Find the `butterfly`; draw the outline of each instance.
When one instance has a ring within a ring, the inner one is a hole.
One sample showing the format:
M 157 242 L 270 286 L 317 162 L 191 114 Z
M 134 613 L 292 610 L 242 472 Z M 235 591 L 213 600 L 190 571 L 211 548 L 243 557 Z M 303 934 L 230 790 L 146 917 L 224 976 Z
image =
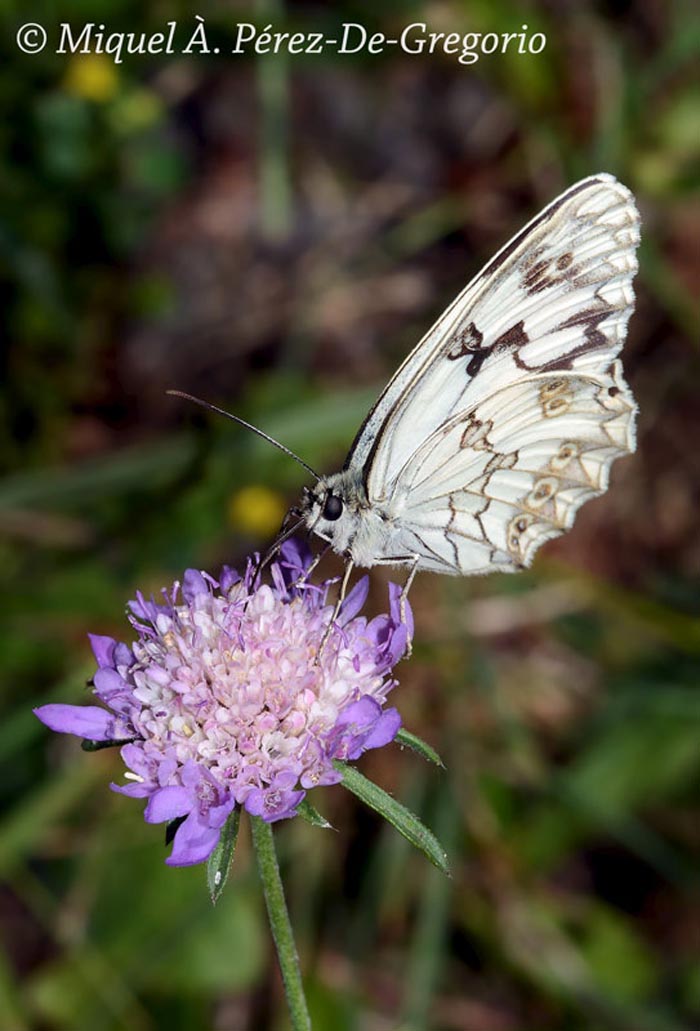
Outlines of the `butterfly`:
M 314 488 L 304 488 L 300 505 L 291 509 L 265 560 L 275 553 L 283 541 L 305 526 L 347 561 L 336 610 L 337 615 L 353 568 L 389 565 L 409 568 L 402 601 L 419 569 L 458 576 L 517 571 L 530 565 L 539 546 L 570 528 L 582 503 L 606 491 L 613 460 L 635 450 L 635 402 L 618 359 L 634 304 L 632 281 L 637 270 L 636 250 L 640 237 L 638 212 L 631 192 L 611 175 L 603 173 L 579 181 L 552 202 L 499 251 L 455 299 L 401 365 L 363 421 L 340 472 L 323 477 L 277 441 L 235 416 L 230 416 L 297 459 L 317 479 Z
M 362 423 L 340 473 L 319 477 L 315 487 L 304 489 L 301 505 L 290 513 L 347 559 L 345 586 L 353 566 L 402 565 L 410 570 L 405 591 L 419 569 L 458 576 L 516 571 L 530 565 L 539 546 L 570 528 L 581 504 L 607 490 L 611 464 L 619 456 L 635 451 L 635 402 L 618 359 L 634 304 L 632 281 L 637 269 L 636 250 L 640 237 L 638 212 L 631 192 L 609 174 L 598 174 L 576 183 L 547 206 L 495 255 L 449 306 L 398 369 Z

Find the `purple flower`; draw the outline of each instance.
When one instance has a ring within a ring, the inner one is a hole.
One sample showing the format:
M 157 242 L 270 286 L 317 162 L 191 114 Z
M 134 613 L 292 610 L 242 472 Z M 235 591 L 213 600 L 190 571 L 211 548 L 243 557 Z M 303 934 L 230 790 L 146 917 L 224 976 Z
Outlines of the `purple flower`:
M 178 771 L 180 785 L 172 784 L 157 788 L 150 796 L 145 812 L 146 822 L 157 823 L 185 817 L 175 833 L 172 852 L 166 862 L 172 865 L 188 865 L 206 860 L 218 841 L 221 828 L 235 804 L 235 799 L 229 788 L 221 784 L 211 774 L 205 765 L 190 759 Z
M 309 788 L 340 781 L 333 760 L 355 760 L 365 751 L 391 742 L 401 726 L 397 709 L 385 708 L 386 697 L 396 683 L 391 669 L 404 653 L 413 627 L 409 609 L 401 622 L 398 587 L 390 586 L 390 613 L 369 621 L 359 614 L 367 595 L 367 577 L 351 590 L 319 656 L 319 649 L 333 612 L 326 600 L 331 581 L 318 585 L 304 581 L 311 555 L 297 542 L 289 541 L 270 570 L 271 585 L 256 581 L 251 560 L 243 577 L 225 567 L 218 580 L 192 569 L 158 601 L 140 596 L 130 604 L 129 621 L 138 635 L 131 647 L 104 636 L 90 635 L 98 668 L 94 676 L 94 693 L 103 706 L 46 705 L 34 711 L 49 728 L 92 740 L 121 742 L 126 783 L 111 786 L 120 793 L 147 800 L 145 819 L 152 823 L 179 820 L 169 864 L 186 865 L 204 861 L 214 849 L 226 818 L 237 804 L 268 822 L 292 817 Z

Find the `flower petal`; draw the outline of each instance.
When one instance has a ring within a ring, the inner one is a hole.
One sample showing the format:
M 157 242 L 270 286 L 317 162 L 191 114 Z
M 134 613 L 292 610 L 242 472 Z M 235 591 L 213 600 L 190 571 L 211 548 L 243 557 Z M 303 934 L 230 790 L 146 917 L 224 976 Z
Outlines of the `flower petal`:
M 360 611 L 364 605 L 368 595 L 369 589 L 369 576 L 367 575 L 361 578 L 347 595 L 340 609 L 338 621 L 339 625 L 344 626 L 354 618 Z
M 195 813 L 191 813 L 176 831 L 170 856 L 166 858 L 166 865 L 177 866 L 193 865 L 205 861 L 216 847 L 221 833 L 221 828 L 210 828 L 198 820 Z
M 247 796 L 244 806 L 247 812 L 252 815 L 259 816 L 268 823 L 293 816 L 296 808 L 306 795 L 306 790 L 277 790 L 273 787 L 265 789 L 253 789 Z
M 180 778 L 183 784 L 191 794 L 195 794 L 200 782 L 205 778 L 211 782 L 215 783 L 207 770 L 193 759 L 188 759 L 182 766 L 180 772 Z
M 191 794 L 183 787 L 172 785 L 159 789 L 153 793 L 146 808 L 144 815 L 146 822 L 153 823 L 165 822 L 190 813 L 196 803 Z
M 387 668 L 391 668 L 405 653 L 407 648 L 409 636 L 409 630 L 407 624 L 400 624 L 393 632 L 387 640 L 384 656 L 384 661 Z
M 207 816 L 207 822 L 209 827 L 214 828 L 219 828 L 223 825 L 235 806 L 235 799 L 232 797 L 224 797 L 224 801 L 218 805 L 212 805 L 209 809 Z
M 288 585 L 283 571 L 280 565 L 276 563 L 273 563 L 270 568 L 270 574 L 272 578 L 274 587 L 279 597 L 284 598 L 287 594 L 287 589 Z
M 312 553 L 307 543 L 301 538 L 294 537 L 282 544 L 280 551 L 282 561 L 282 565 L 287 567 L 292 571 L 293 575 L 289 583 L 298 578 L 299 574 L 304 574 L 311 564 L 312 558 Z
M 401 726 L 401 716 L 396 708 L 391 708 L 384 711 L 378 719 L 369 734 L 365 739 L 362 747 L 363 751 L 374 748 L 381 747 L 393 741 Z
M 202 594 L 209 595 L 209 589 L 207 582 L 201 572 L 195 569 L 187 569 L 184 575 L 182 587 L 182 594 L 185 600 L 188 604 L 192 604 L 197 596 Z
M 108 636 L 92 634 L 88 634 L 92 650 L 99 667 L 114 667 L 114 655 L 116 644 L 116 640 Z
M 54 731 L 71 734 L 94 741 L 106 741 L 115 740 L 116 721 L 114 714 L 96 706 L 80 706 L 56 703 L 44 705 L 33 710 L 36 716 L 47 726 Z
M 122 666 L 129 667 L 134 664 L 135 658 L 132 649 L 122 642 L 117 642 L 114 652 L 114 662 L 117 667 Z
M 414 632 L 414 622 L 412 610 L 407 598 L 404 600 L 405 617 L 404 621 L 401 620 L 401 598 L 404 589 L 397 584 L 389 583 L 390 610 L 391 616 L 395 623 L 406 626 L 409 638 L 413 638 Z
M 122 784 L 110 783 L 110 789 L 127 797 L 142 798 L 149 796 L 153 789 L 151 784 L 135 781 L 130 781 L 126 784 Z
M 336 727 L 352 725 L 354 730 L 366 727 L 376 721 L 382 710 L 378 702 L 369 695 L 364 695 L 361 699 L 345 707 L 338 717 Z
M 127 767 L 138 776 L 144 779 L 152 779 L 155 765 L 153 760 L 145 755 L 141 744 L 130 743 L 123 746 L 120 751 L 121 757 Z
M 114 711 L 128 716 L 134 703 L 134 699 L 131 687 L 115 670 L 108 667 L 100 667 L 93 677 L 94 686 L 94 694 Z
M 130 692 L 129 685 L 116 670 L 110 667 L 103 666 L 95 673 L 94 677 L 95 693 L 101 698 L 106 701 L 115 694 Z
M 228 566 L 224 566 L 221 570 L 219 579 L 221 591 L 225 594 L 227 594 L 235 584 L 241 581 L 241 576 L 236 570 Z
M 336 784 L 342 781 L 342 774 L 331 766 L 330 761 L 325 769 L 320 763 L 315 769 L 308 770 L 300 777 L 300 781 L 302 788 L 311 789 L 318 786 L 328 786 Z

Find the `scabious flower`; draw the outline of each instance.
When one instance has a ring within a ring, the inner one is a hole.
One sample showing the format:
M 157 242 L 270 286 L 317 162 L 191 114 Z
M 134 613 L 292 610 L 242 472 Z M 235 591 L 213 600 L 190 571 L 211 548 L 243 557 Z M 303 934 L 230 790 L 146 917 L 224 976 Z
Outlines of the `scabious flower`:
M 93 680 L 95 695 L 104 706 L 44 705 L 34 712 L 49 728 L 97 742 L 121 742 L 127 783 L 111 787 L 128 796 L 147 799 L 145 818 L 150 823 L 180 820 L 168 864 L 185 865 L 201 862 L 212 853 L 227 817 L 237 804 L 268 823 L 293 816 L 309 788 L 340 781 L 334 760 L 356 760 L 365 750 L 386 744 L 395 738 L 401 723 L 397 709 L 385 707 L 386 697 L 396 683 L 391 670 L 405 651 L 412 628 L 410 609 L 402 622 L 397 585 L 390 585 L 390 613 L 368 620 L 359 614 L 369 590 L 366 576 L 350 592 L 322 649 L 321 644 L 333 612 L 326 599 L 331 580 L 316 586 L 305 579 L 311 556 L 298 542 L 289 541 L 271 568 L 271 584 L 260 582 L 250 559 L 243 577 L 225 566 L 218 580 L 192 569 L 158 602 L 139 595 L 129 606 L 129 621 L 139 637 L 130 646 L 105 636 L 90 635 L 98 668 Z

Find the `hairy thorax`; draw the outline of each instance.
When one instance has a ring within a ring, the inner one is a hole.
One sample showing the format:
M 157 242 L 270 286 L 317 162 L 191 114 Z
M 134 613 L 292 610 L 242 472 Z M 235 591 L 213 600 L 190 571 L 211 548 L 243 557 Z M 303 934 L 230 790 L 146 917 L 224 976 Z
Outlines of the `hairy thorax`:
M 388 510 L 375 502 L 370 505 L 361 479 L 350 469 L 321 478 L 314 488 L 305 494 L 302 504 L 302 512 L 308 529 L 327 541 L 338 554 L 350 556 L 356 565 L 366 568 L 379 564 L 403 564 L 399 542 L 399 530 Z M 324 512 L 335 514 L 336 507 L 340 507 L 340 514 L 334 519 L 325 518 Z M 343 506 L 329 504 L 329 498 L 339 499 Z

